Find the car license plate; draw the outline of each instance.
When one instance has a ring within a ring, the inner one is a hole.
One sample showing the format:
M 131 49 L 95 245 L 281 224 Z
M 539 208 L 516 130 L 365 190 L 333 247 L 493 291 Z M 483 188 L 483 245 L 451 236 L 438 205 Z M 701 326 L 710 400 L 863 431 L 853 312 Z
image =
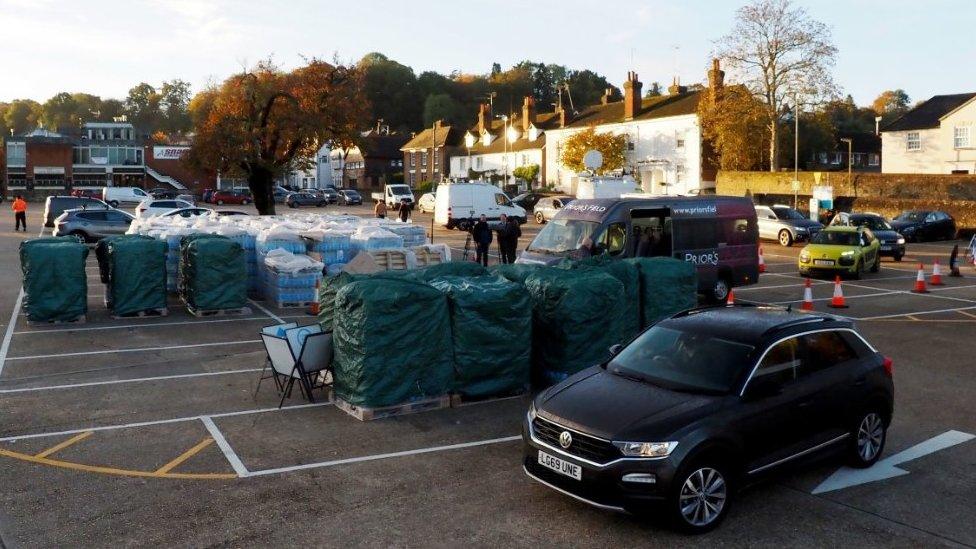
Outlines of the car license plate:
M 814 260 L 814 264 L 817 265 L 829 266 L 833 266 L 835 262 L 832 260 L 816 259 L 818 260 Z
M 892 246 L 888 245 L 884 245 L 880 247 L 881 252 L 882 251 L 890 251 L 892 250 Z
M 560 474 L 573 478 L 577 480 L 581 480 L 581 467 L 577 465 L 553 456 L 539 450 L 538 455 L 538 463 L 543 466 Z

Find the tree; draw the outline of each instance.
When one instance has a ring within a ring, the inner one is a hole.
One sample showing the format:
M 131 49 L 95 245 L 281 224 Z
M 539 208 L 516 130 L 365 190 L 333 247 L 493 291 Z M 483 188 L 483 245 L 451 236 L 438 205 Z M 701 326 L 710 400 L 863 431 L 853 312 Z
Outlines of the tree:
M 875 112 L 883 118 L 882 122 L 885 123 L 900 116 L 909 110 L 910 98 L 904 90 L 900 89 L 883 91 L 872 103 L 872 107 Z
M 795 140 L 795 122 L 792 111 L 780 134 L 780 165 L 794 168 L 794 157 L 798 160 L 799 168 L 803 169 L 805 162 L 814 160 L 814 154 L 836 150 L 837 142 L 834 123 L 828 112 L 821 110 L 817 110 L 810 112 L 800 112 L 799 131 L 800 136 L 797 152 Z
M 877 114 L 873 109 L 857 107 L 851 95 L 847 95 L 845 99 L 830 101 L 823 105 L 821 110 L 828 116 L 836 130 L 843 133 L 874 133 L 874 118 Z
M 698 112 L 701 123 L 703 138 L 706 143 L 704 150 L 706 161 L 725 170 L 754 170 L 763 168 L 764 151 L 769 141 L 769 132 L 763 104 L 753 96 L 748 89 L 740 85 L 722 87 L 716 93 L 714 101 L 703 99 L 698 103 Z
M 188 108 L 191 97 L 190 84 L 182 80 L 176 79 L 168 82 L 163 82 L 159 92 L 159 107 L 161 111 L 161 122 L 160 129 L 170 135 L 189 132 L 191 124 Z
M 374 52 L 365 55 L 357 64 L 357 68 L 362 72 L 365 95 L 372 107 L 372 120 L 382 119 L 384 124 L 393 128 L 418 129 L 421 124 L 421 109 L 425 98 L 419 93 L 417 78 L 412 69 L 388 58 L 382 54 Z
M 124 109 L 129 121 L 143 134 L 150 135 L 162 126 L 162 97 L 152 85 L 143 82 L 130 89 L 127 97 L 124 101 Z
M 437 94 L 428 96 L 424 102 L 423 119 L 425 127 L 430 127 L 436 120 L 443 120 L 447 125 L 458 124 L 462 122 L 462 116 L 457 103 L 449 94 Z
M 93 117 L 91 120 L 111 122 L 114 118 L 124 115 L 125 113 L 124 105 L 122 101 L 115 99 L 103 99 L 100 103 L 97 109 L 98 115 Z
M 778 171 L 778 131 L 784 103 L 801 94 L 807 98 L 807 104 L 813 99 L 833 96 L 834 86 L 829 70 L 834 63 L 837 50 L 831 40 L 829 27 L 811 18 L 804 8 L 794 6 L 790 0 L 755 0 L 750 4 L 738 9 L 733 30 L 717 41 L 718 50 L 716 56 L 722 59 L 725 65 L 762 103 L 769 134 L 769 167 L 771 171 Z
M 611 84 L 606 78 L 590 70 L 570 70 L 567 75 L 566 82 L 569 86 L 569 91 L 573 100 L 573 105 L 579 112 L 587 106 L 594 105 L 599 103 L 606 89 L 611 89 L 611 95 L 614 100 L 621 97 L 620 89 Z M 569 104 L 564 102 L 564 106 L 568 111 Z
M 41 121 L 46 128 L 56 131 L 60 128 L 75 127 L 79 126 L 80 122 L 77 118 L 78 106 L 71 94 L 65 92 L 61 92 L 48 99 L 42 106 L 42 112 Z
M 5 125 L 8 130 L 12 129 L 14 134 L 18 135 L 26 133 L 37 127 L 43 111 L 42 107 L 38 102 L 28 99 L 19 99 L 11 102 L 8 106 L 4 115 L 5 121 Z
M 528 165 L 516 167 L 512 172 L 512 175 L 516 178 L 521 179 L 529 183 L 534 183 L 540 172 L 540 166 L 537 164 L 532 164 Z
M 597 173 L 602 174 L 623 168 L 625 161 L 625 151 L 627 143 L 626 136 L 607 133 L 597 133 L 593 126 L 571 136 L 564 142 L 560 160 L 562 165 L 576 172 L 587 170 L 583 163 L 583 156 L 590 150 L 599 151 L 603 157 L 603 162 Z
M 196 135 L 188 159 L 195 167 L 217 168 L 230 175 L 243 175 L 247 180 L 259 213 L 272 216 L 275 212 L 273 197 L 274 179 L 294 167 L 307 167 L 322 143 L 330 142 L 338 146 L 347 146 L 353 143 L 362 128 L 369 123 L 369 106 L 363 98 L 362 74 L 354 67 L 312 59 L 306 64 L 287 73 L 269 61 L 262 62 L 252 69 L 230 77 L 219 86 L 209 89 L 200 101 L 194 99 L 191 111 Z

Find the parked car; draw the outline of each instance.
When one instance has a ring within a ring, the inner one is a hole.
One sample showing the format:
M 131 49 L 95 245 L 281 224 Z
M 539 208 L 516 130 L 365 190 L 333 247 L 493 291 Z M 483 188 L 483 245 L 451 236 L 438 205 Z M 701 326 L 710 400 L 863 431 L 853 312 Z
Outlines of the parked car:
M 512 198 L 512 202 L 528 211 L 532 211 L 539 200 L 547 196 L 536 192 L 530 191 L 528 192 L 522 193 Z
M 896 262 L 901 261 L 906 252 L 906 240 L 901 234 L 897 232 L 885 218 L 877 214 L 869 213 L 856 213 L 838 212 L 831 222 L 829 226 L 851 226 L 856 227 L 863 226 L 868 228 L 879 241 L 881 256 L 892 256 Z
M 127 231 L 131 223 L 135 218 L 126 212 L 114 209 L 103 210 L 89 209 L 73 209 L 64 211 L 54 221 L 53 236 L 75 235 L 87 242 L 93 242 L 105 237 L 123 234 Z
M 194 207 L 187 207 L 168 211 L 165 213 L 159 215 L 162 217 L 170 217 L 177 216 L 186 218 L 204 215 L 208 215 L 214 213 L 226 215 L 231 215 L 229 212 L 225 213 L 226 212 L 216 211 L 208 208 Z M 244 215 L 242 212 L 238 212 Z
M 526 220 L 526 210 L 512 203 L 508 196 L 495 186 L 484 182 L 460 182 L 458 183 L 446 183 L 439 185 L 436 192 L 434 218 L 435 222 L 450 229 L 456 228 L 467 230 L 483 215 L 491 222 L 498 221 L 503 213 L 523 224 Z
M 291 208 L 297 208 L 301 206 L 310 206 L 323 207 L 329 203 L 325 198 L 309 193 L 298 192 L 288 194 L 284 202 Z
M 169 198 L 176 198 L 180 193 L 180 191 L 171 188 L 157 187 L 149 190 L 148 192 L 152 197 L 160 199 Z
M 275 203 L 285 203 L 288 195 L 294 192 L 279 186 L 276 186 L 273 192 L 273 199 Z
M 533 210 L 536 223 L 543 224 L 552 219 L 558 211 L 575 199 L 575 197 L 569 196 L 553 196 L 540 199 L 536 204 Z
M 115 209 L 121 204 L 138 204 L 151 197 L 149 194 L 142 189 L 137 187 L 104 187 L 101 191 L 101 199 Z
M 251 215 L 247 212 L 237 210 L 214 210 L 220 216 L 246 216 Z
M 343 189 L 338 191 L 338 204 L 350 206 L 353 205 L 363 205 L 363 199 L 360 193 L 354 189 Z
M 436 194 L 432 192 L 428 192 L 421 195 L 421 196 L 418 200 L 418 206 L 417 204 L 418 211 L 425 213 L 432 213 L 435 211 L 436 199 Z
M 45 227 L 54 227 L 54 220 L 65 211 L 71 209 L 95 209 L 106 210 L 111 208 L 108 204 L 96 198 L 91 198 L 67 196 L 50 196 L 45 199 L 44 218 L 44 223 Z
M 92 189 L 73 189 L 69 195 L 75 197 L 94 198 L 99 198 L 100 190 Z
M 801 250 L 798 260 L 798 268 L 801 275 L 826 274 L 845 274 L 857 279 L 866 269 L 875 274 L 880 268 L 880 243 L 871 230 L 865 227 L 830 226 L 813 236 L 809 244 Z
M 252 203 L 252 197 L 249 191 L 235 190 L 223 190 L 214 192 L 211 197 L 211 202 L 218 205 L 229 204 L 233 204 L 246 205 Z
M 327 200 L 329 204 L 337 204 L 339 200 L 339 194 L 334 188 L 328 187 L 317 190 L 319 195 Z
M 138 205 L 135 210 L 136 219 L 145 219 L 149 217 L 162 214 L 176 209 L 189 208 L 193 207 L 193 204 L 182 200 L 170 199 L 147 199 Z
M 725 306 L 685 311 L 654 325 L 625 346 L 613 345 L 608 362 L 587 368 L 537 395 L 523 422 L 523 469 L 528 476 L 555 490 L 602 509 L 640 513 L 652 509 L 667 517 L 680 530 L 696 534 L 718 527 L 741 488 L 814 452 L 839 452 L 853 468 L 868 468 L 882 455 L 894 407 L 893 364 L 866 341 L 847 318 L 775 308 Z
M 903 212 L 893 219 L 891 223 L 892 227 L 904 236 L 907 241 L 937 240 L 944 239 L 955 239 L 957 229 L 954 219 L 947 213 L 942 211 L 910 210 Z
M 795 242 L 807 241 L 824 227 L 820 222 L 811 220 L 798 211 L 785 205 L 763 206 L 755 205 L 760 238 L 776 240 L 783 246 L 789 247 Z

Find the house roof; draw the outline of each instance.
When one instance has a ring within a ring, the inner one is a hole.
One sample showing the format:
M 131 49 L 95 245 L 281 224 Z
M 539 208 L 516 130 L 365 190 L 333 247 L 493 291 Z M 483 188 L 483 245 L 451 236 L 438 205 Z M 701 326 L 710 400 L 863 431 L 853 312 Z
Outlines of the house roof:
M 513 143 L 506 144 L 506 139 L 504 135 L 504 130 L 500 128 L 495 129 L 500 131 L 493 132 L 494 138 L 492 142 L 487 146 L 483 145 L 479 135 L 478 137 L 475 129 L 472 131 L 478 138 L 474 146 L 469 149 L 472 154 L 485 154 L 511 152 L 516 152 L 531 149 L 539 149 L 544 148 L 546 142 L 545 135 L 542 131 L 534 141 L 530 141 L 525 132 L 520 131 L 520 138 Z
M 400 151 L 429 149 L 432 145 L 436 147 L 453 146 L 458 146 L 463 143 L 462 132 L 458 129 L 451 126 L 438 126 L 435 133 L 435 128 L 427 128 L 419 133 L 400 148 Z
M 881 131 L 900 131 L 936 128 L 940 126 L 940 119 L 976 97 L 976 92 L 935 96 L 915 107 L 885 126 Z
M 693 114 L 697 112 L 698 103 L 702 93 L 698 91 L 693 91 L 672 95 L 643 98 L 640 112 L 635 116 L 634 120 L 641 120 Z M 571 120 L 566 127 L 571 128 L 585 127 L 593 125 L 624 123 L 624 100 L 610 103 L 589 106 Z

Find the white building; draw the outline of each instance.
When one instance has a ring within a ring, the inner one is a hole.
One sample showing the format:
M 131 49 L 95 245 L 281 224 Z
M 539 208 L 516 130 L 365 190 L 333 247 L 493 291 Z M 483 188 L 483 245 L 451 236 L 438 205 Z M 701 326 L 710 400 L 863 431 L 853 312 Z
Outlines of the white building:
M 638 81 L 636 73 L 630 72 L 624 86 L 624 101 L 608 102 L 606 96 L 601 104 L 592 106 L 574 116 L 563 127 L 547 130 L 546 135 L 546 182 L 556 185 L 562 192 L 575 194 L 578 175 L 563 166 L 559 161 L 564 143 L 573 135 L 593 126 L 598 131 L 627 136 L 626 164 L 624 170 L 638 179 L 644 192 L 652 194 L 687 194 L 714 187 L 716 168 L 704 165 L 702 133 L 697 112 L 698 102 L 708 95 L 707 91 L 688 91 L 685 87 L 675 84 L 668 88 L 669 95 L 645 98 L 641 94 L 642 83 Z M 709 75 L 710 86 L 722 86 L 724 73 L 719 70 L 717 61 Z
M 976 174 L 976 92 L 972 93 L 935 96 L 917 106 L 881 129 L 882 143 L 882 173 Z

